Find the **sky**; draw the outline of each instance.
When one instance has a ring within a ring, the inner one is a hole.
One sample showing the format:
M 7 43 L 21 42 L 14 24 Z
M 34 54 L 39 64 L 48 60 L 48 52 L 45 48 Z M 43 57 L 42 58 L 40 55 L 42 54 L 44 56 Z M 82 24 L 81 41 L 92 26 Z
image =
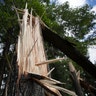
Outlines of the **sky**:
M 84 6 L 86 4 L 87 4 L 93 7 L 92 11 L 95 11 L 96 13 L 96 0 L 59 0 L 57 1 L 61 4 L 67 1 L 69 2 L 70 7 L 74 8 Z
M 58 3 L 63 3 L 67 1 L 68 1 L 71 7 L 75 7 L 82 6 L 86 4 L 88 4 L 92 6 L 96 6 L 96 0 L 57 0 L 60 2 Z
M 86 0 L 58 0 L 60 4 L 61 3 L 65 3 L 64 2 L 68 1 L 71 7 L 75 7 L 82 6 L 86 3 Z
M 96 6 L 96 0 L 86 0 L 88 4 L 90 4 L 92 6 Z
M 96 0 L 59 0 L 57 1 L 61 4 L 67 1 L 68 1 L 71 8 L 74 8 L 84 6 L 86 4 L 87 4 L 93 7 L 92 10 L 93 11 L 96 13 Z M 90 58 L 89 58 L 92 63 L 96 63 L 96 45 L 92 45 L 94 46 L 89 46 L 88 51 Z

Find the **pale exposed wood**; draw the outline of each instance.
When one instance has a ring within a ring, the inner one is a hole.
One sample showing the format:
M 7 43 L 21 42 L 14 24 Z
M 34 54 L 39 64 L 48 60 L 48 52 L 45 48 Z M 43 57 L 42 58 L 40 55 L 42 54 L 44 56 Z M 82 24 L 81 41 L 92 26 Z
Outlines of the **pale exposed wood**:
M 52 68 L 47 74 L 47 76 L 49 76 L 55 68 Z
M 35 74 L 37 73 L 33 73 L 25 72 L 28 76 L 28 78 L 36 78 L 40 80 L 41 79 L 45 80 L 49 80 L 53 82 L 55 82 L 55 84 L 66 84 L 59 81 L 46 76 Z
M 37 66 L 45 64 L 53 63 L 59 61 L 60 60 L 64 60 L 66 58 L 57 58 L 59 59 L 54 59 L 45 61 L 38 63 L 36 63 Z
M 49 92 L 55 95 L 56 96 L 62 96 L 60 92 L 56 89 L 48 86 L 42 83 L 40 80 L 33 78 L 33 80 L 45 89 Z
M 54 88 L 58 90 L 63 91 L 63 92 L 72 96 L 77 96 L 75 93 L 75 92 L 69 90 L 55 85 L 54 83 L 46 80 L 40 80 L 41 83 L 50 88 Z
M 46 61 L 46 58 L 44 49 L 43 42 L 42 38 L 40 25 L 39 20 L 39 18 L 38 17 L 34 18 L 35 22 L 33 22 L 33 18 L 32 13 L 32 10 L 31 13 L 30 17 L 28 11 L 27 6 L 25 10 L 24 8 L 24 12 L 21 24 L 20 23 L 21 27 L 20 34 L 19 33 L 18 40 L 17 56 L 17 58 L 19 69 L 19 75 L 22 74 L 27 71 L 27 72 L 31 72 L 36 73 L 42 75 L 47 75 L 47 65 L 36 66 L 34 65 L 38 62 L 41 62 Z
M 69 62 L 69 70 L 72 72 L 76 72 L 76 71 L 72 63 L 73 62 Z

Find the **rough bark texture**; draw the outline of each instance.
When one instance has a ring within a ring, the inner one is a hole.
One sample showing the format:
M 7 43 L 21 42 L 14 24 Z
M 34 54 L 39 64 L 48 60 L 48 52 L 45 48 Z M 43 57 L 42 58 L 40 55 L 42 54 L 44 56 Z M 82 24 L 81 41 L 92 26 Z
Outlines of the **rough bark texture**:
M 20 90 L 19 88 L 20 93 L 19 91 L 20 95 L 18 96 L 45 96 L 45 93 L 43 88 L 33 81 L 29 80 L 26 80 L 26 82 L 23 78 L 22 80 L 21 78 L 19 86 Z
M 70 58 L 74 61 L 86 71 L 95 78 L 96 78 L 96 73 L 95 75 L 96 71 L 96 66 L 94 65 L 84 56 L 74 47 L 75 46 L 71 44 L 73 43 L 71 43 L 65 39 L 62 38 L 55 33 L 43 24 L 41 22 L 43 36 L 45 40 L 49 42 L 50 43 L 52 43 L 54 47 L 58 48 L 60 50 Z

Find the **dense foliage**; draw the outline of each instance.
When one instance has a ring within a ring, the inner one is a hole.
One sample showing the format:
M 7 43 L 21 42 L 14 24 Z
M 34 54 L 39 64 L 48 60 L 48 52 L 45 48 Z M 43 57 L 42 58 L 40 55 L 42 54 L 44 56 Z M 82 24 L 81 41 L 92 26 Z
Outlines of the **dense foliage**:
M 12 6 L 15 6 L 21 9 L 25 7 L 26 1 L 28 4 L 29 11 L 30 11 L 32 7 L 34 16 L 40 16 L 40 17 L 46 24 L 46 25 L 50 27 L 50 29 L 54 30 L 57 34 L 63 38 L 65 38 L 74 44 L 74 45 L 80 52 L 86 56 L 87 56 L 87 49 L 88 45 L 92 44 L 96 43 L 96 38 L 94 37 L 95 33 L 96 33 L 95 30 L 93 33 L 94 35 L 91 35 L 91 37 L 85 40 L 84 41 L 84 36 L 87 34 L 93 29 L 96 22 L 94 22 L 92 21 L 96 19 L 96 15 L 92 12 L 90 11 L 91 9 L 91 7 L 87 5 L 84 6 L 84 7 L 72 9 L 71 7 L 70 9 L 68 2 L 65 3 L 61 5 L 56 4 L 56 2 L 51 2 L 48 0 L 6 0 L 2 3 L 1 1 L 0 6 L 0 52 L 0 87 L 1 85 L 0 92 L 0 96 L 4 96 L 5 94 L 5 90 L 6 86 L 9 90 L 8 91 L 8 96 L 14 96 L 16 85 L 17 74 L 16 57 L 16 53 L 15 49 L 18 35 L 19 29 L 16 13 Z M 65 61 L 59 62 L 56 63 L 58 64 L 53 64 L 50 68 L 56 67 L 52 75 L 54 78 L 58 79 L 63 82 L 68 83 L 66 86 L 67 88 L 71 89 L 72 87 L 69 82 L 70 82 L 69 77 L 68 66 L 65 64 L 67 64 L 69 60 Z M 62 57 L 66 55 L 64 54 L 57 49 L 53 48 L 54 47 L 50 44 L 46 43 L 45 45 L 47 54 L 49 59 L 53 58 Z M 80 69 L 83 74 L 82 68 L 78 67 L 79 66 L 75 64 L 76 66 L 76 68 Z M 7 84 L 9 83 L 9 85 L 8 87 Z M 87 74 L 86 77 L 88 76 Z M 71 33 L 71 37 L 70 35 Z M 93 42 L 94 39 L 94 43 Z

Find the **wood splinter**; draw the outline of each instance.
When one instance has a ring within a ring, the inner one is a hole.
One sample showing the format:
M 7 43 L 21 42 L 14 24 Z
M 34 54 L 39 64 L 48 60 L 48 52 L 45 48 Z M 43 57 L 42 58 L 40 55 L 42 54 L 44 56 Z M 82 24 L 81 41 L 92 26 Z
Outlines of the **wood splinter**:
M 45 61 L 38 63 L 36 63 L 36 66 L 43 65 L 43 64 L 47 64 L 56 62 L 60 60 L 64 60 L 66 58 L 57 58 L 59 59 L 54 59 Z

